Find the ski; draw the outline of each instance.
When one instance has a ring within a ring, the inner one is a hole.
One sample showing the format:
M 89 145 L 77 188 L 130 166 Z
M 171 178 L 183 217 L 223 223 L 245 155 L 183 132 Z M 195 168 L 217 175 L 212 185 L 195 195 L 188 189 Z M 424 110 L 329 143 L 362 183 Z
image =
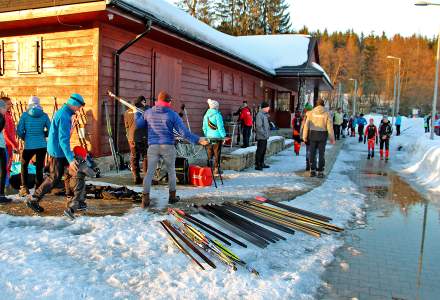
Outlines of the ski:
M 331 218 L 326 216 L 314 213 L 304 210 L 297 208 L 284 204 L 270 200 L 260 196 L 255 197 L 255 200 L 261 202 L 265 202 L 267 203 L 289 211 L 301 214 L 327 222 L 332 220 Z
M 245 248 L 247 248 L 247 246 L 246 244 L 223 232 L 199 219 L 193 216 L 194 215 L 185 214 L 185 215 L 188 219 L 197 223 L 196 225 L 201 227 L 200 225 L 204 226 L 208 229 L 222 236 L 227 239 L 228 239 L 236 244 L 241 246 Z
M 202 264 L 193 257 L 177 240 L 173 235 L 168 227 L 164 223 L 163 221 L 158 222 L 163 226 L 164 229 L 168 234 L 170 238 L 177 248 L 183 253 L 187 256 L 194 262 L 203 270 L 205 270 L 205 269 Z
M 108 105 L 107 101 L 104 101 L 104 107 L 106 120 L 106 124 L 108 136 L 108 140 L 110 148 L 114 161 L 117 173 L 119 173 L 119 164 L 117 155 L 113 139 L 113 135 L 110 121 L 110 117 L 108 109 Z
M 177 236 L 193 251 L 198 255 L 209 265 L 213 268 L 216 268 L 216 265 L 207 257 L 202 253 L 187 239 L 177 230 L 174 228 L 168 220 L 164 220 L 163 223 L 168 226 L 169 229 Z

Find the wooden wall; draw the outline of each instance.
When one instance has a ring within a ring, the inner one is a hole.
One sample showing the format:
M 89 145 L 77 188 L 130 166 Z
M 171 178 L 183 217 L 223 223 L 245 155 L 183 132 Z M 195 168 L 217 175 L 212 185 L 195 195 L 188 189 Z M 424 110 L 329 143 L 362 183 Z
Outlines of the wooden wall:
M 202 118 L 207 106 L 206 99 L 211 98 L 219 101 L 222 113 L 225 118 L 230 118 L 231 114 L 237 110 L 243 100 L 247 100 L 251 107 L 260 103 L 264 100 L 263 88 L 271 88 L 275 90 L 287 90 L 264 80 L 262 88 L 260 84 L 260 78 L 241 71 L 189 53 L 152 40 L 147 36 L 131 47 L 121 55 L 121 71 L 120 96 L 134 102 L 137 96 L 156 97 L 160 90 L 167 90 L 175 99 L 173 107 L 179 113 L 182 102 L 186 105 L 192 130 L 201 135 Z M 99 87 L 100 103 L 106 98 L 106 90 L 113 90 L 113 52 L 135 37 L 135 35 L 119 28 L 106 24 L 100 24 L 101 31 L 100 38 L 101 42 L 100 57 Z M 110 155 L 106 133 L 102 134 L 101 144 L 102 154 Z M 121 111 L 120 136 L 120 148 L 126 150 L 125 130 L 123 127 Z M 104 128 L 104 118 L 101 118 L 101 128 Z M 111 113 L 113 122 L 113 107 L 111 106 Z
M 22 35 L 18 37 L 0 37 L 0 42 L 4 42 L 4 62 L 5 72 L 0 78 L 0 90 L 10 96 L 14 102 L 22 102 L 27 104 L 28 98 L 32 95 L 38 96 L 41 100 L 44 109 L 51 118 L 54 102 L 53 97 L 57 98 L 58 105 L 61 106 L 68 98 L 71 93 L 79 93 L 85 98 L 86 104 L 85 110 L 88 118 L 87 131 L 89 133 L 88 144 L 94 154 L 99 154 L 99 149 L 95 147 L 97 136 L 97 127 L 95 121 L 98 117 L 97 110 L 98 58 L 99 32 L 98 28 L 29 35 Z M 17 67 L 18 62 L 18 39 L 33 39 L 42 41 L 41 73 L 18 73 Z M 78 144 L 75 132 L 73 145 Z

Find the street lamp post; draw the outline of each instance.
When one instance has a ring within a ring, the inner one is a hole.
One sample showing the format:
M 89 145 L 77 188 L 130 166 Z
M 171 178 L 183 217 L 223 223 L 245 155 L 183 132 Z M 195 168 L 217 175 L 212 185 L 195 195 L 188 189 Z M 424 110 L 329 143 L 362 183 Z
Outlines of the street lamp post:
M 401 84 L 401 80 L 400 76 L 401 70 L 401 58 L 396 57 L 392 56 L 387 56 L 388 59 L 391 59 L 398 60 L 398 64 L 397 83 L 397 98 L 395 104 L 395 109 L 393 113 L 393 120 L 395 116 L 397 114 L 399 114 L 400 108 L 400 100 Z
M 437 44 L 436 63 L 435 80 L 434 87 L 434 91 L 432 104 L 431 121 L 431 130 L 430 137 L 433 141 L 434 137 L 434 125 L 436 114 L 437 108 L 438 86 L 439 75 L 440 59 L 440 34 L 439 32 L 437 39 Z M 417 6 L 440 6 L 440 3 L 435 3 L 423 1 L 420 1 L 414 4 Z
M 358 83 L 357 79 L 350 78 L 349 80 L 352 81 L 354 81 L 354 92 L 353 96 L 352 105 L 353 116 L 357 115 L 356 114 L 356 103 L 357 95 Z

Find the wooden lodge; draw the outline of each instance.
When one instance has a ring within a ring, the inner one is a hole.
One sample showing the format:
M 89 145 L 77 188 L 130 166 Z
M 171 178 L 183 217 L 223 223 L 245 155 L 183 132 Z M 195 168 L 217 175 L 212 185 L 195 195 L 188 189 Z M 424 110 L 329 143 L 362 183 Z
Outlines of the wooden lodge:
M 319 66 L 318 42 L 307 36 L 309 42 L 301 55 L 306 55 L 306 61 L 299 65 L 285 65 L 272 72 L 247 58 L 197 36 L 162 15 L 159 10 L 149 9 L 148 3 L 158 3 L 164 0 L 147 1 L 141 6 L 132 0 L 111 0 L 103 1 L 81 0 L 18 0 L 0 2 L 0 90 L 16 101 L 26 102 L 30 95 L 39 96 L 46 111 L 51 116 L 55 96 L 61 105 L 71 93 L 80 93 L 86 100 L 88 145 L 93 154 L 98 157 L 110 155 L 103 104 L 108 98 L 105 92 L 109 90 L 131 101 L 142 95 L 153 100 L 160 90 L 166 90 L 175 98 L 174 109 L 179 112 L 182 102 L 187 106 L 192 130 L 200 133 L 202 116 L 207 107 L 206 100 L 210 98 L 219 100 L 224 119 L 229 119 L 245 99 L 253 108 L 266 99 L 272 108 L 272 118 L 279 127 L 289 127 L 291 115 L 298 105 L 298 96 L 301 91 L 316 99 L 319 91 L 333 88 L 327 76 Z M 125 108 L 108 100 L 115 139 L 120 150 L 127 150 L 122 115 Z M 292 49 L 291 57 L 295 55 L 302 49 Z

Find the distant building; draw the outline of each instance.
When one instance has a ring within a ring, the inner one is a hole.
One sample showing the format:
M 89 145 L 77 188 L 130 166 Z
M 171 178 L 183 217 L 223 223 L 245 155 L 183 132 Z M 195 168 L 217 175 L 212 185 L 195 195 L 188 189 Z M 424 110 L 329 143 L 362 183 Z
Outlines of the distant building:
M 290 115 L 298 105 L 298 93 L 300 88 L 312 91 L 316 100 L 319 91 L 333 89 L 328 77 L 320 66 L 318 44 L 312 37 L 301 35 L 242 37 L 232 37 L 221 33 L 196 20 L 162 0 L 113 0 L 101 1 L 79 0 L 42 0 L 38 1 L 1 1 L 0 6 L 0 89 L 14 100 L 26 101 L 30 95 L 39 95 L 47 112 L 52 113 L 52 100 L 55 95 L 61 104 L 72 92 L 82 93 L 86 100 L 88 142 L 93 154 L 98 157 L 110 155 L 103 108 L 107 90 L 115 92 L 122 97 L 132 100 L 141 95 L 154 99 L 160 90 L 167 90 L 175 99 L 174 107 L 177 112 L 181 104 L 185 103 L 188 110 L 192 129 L 200 133 L 202 116 L 206 108 L 206 98 L 212 98 L 220 100 L 223 115 L 228 118 L 246 99 L 253 108 L 264 100 L 269 102 L 272 109 L 272 118 L 279 127 L 289 127 Z M 109 101 L 113 128 L 118 147 L 122 151 L 127 150 L 122 118 L 124 108 Z M 126 50 L 120 55 L 120 64 L 116 63 L 116 52 L 125 46 Z M 144 34 L 138 41 L 134 40 L 138 34 Z

